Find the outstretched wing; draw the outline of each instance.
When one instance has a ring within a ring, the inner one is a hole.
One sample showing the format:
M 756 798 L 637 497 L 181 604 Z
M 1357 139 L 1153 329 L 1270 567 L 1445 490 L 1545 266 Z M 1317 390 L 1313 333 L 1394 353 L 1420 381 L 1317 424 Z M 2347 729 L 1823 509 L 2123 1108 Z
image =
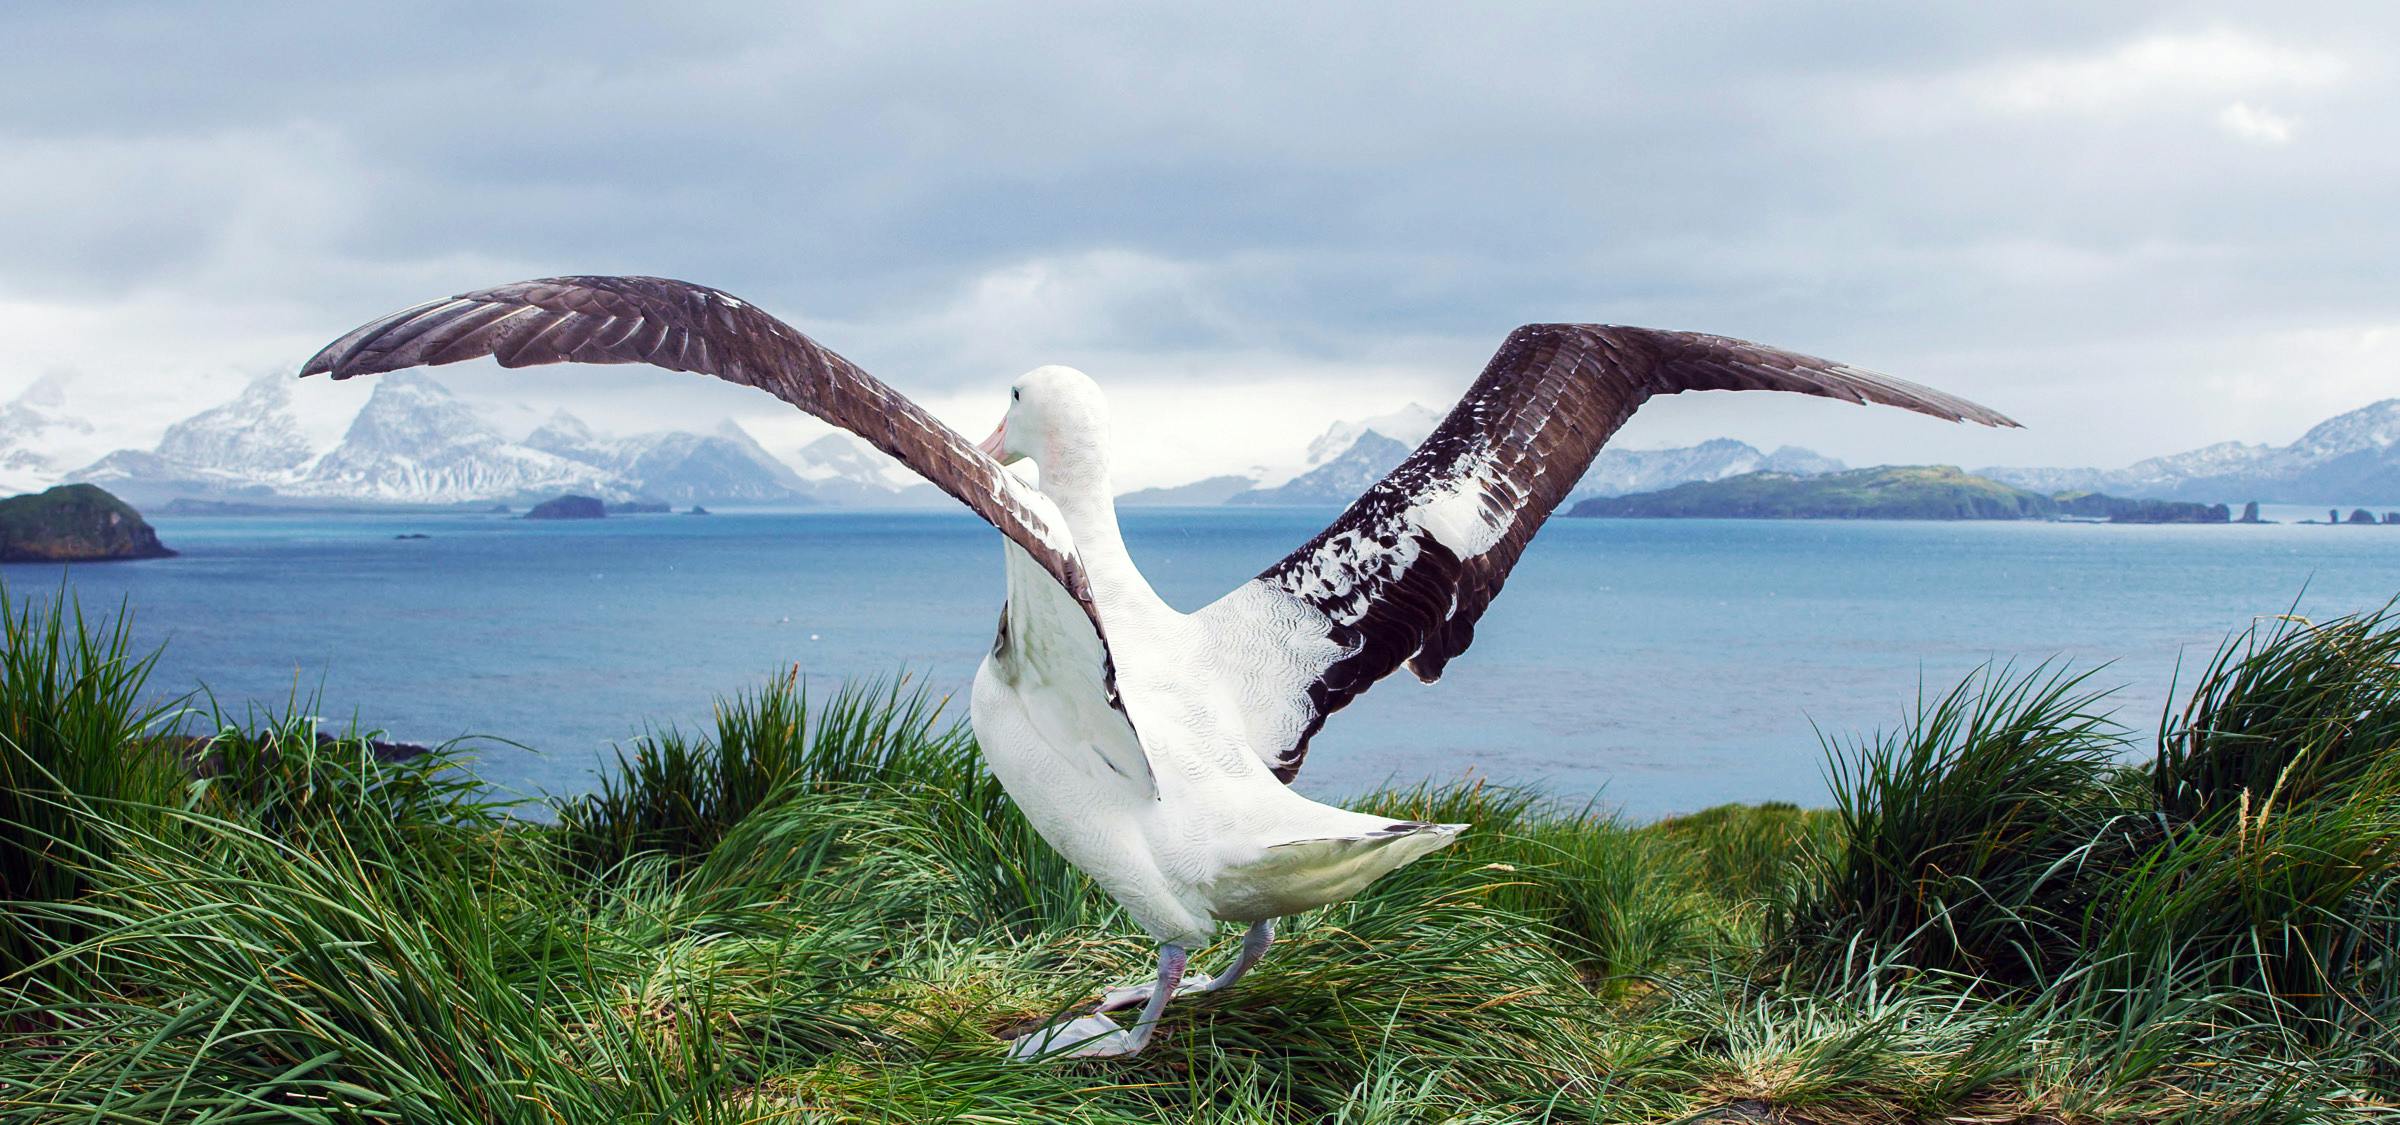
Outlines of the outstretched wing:
M 1069 537 L 1048 501 L 943 423 L 849 361 L 743 300 L 714 289 L 682 281 L 642 276 L 570 276 L 512 283 L 427 303 L 374 320 L 326 346 L 303 366 L 302 376 L 328 372 L 336 379 L 491 356 L 506 368 L 565 362 L 604 364 L 637 363 L 706 374 L 757 388 L 862 437 L 967 505 L 1022 548 L 1092 613 L 1089 585 Z
M 1427 683 L 1471 643 L 1476 622 L 1541 524 L 1581 478 L 1605 443 L 1650 396 L 1697 390 L 1778 390 L 1904 408 L 1947 420 L 2015 427 L 2010 419 L 1963 399 L 1861 369 L 1725 337 L 1615 326 L 1536 323 L 1513 331 L 1474 385 L 1422 445 L 1309 543 L 1202 612 L 1245 709 L 1255 750 L 1288 782 L 1325 718 L 1403 664 Z

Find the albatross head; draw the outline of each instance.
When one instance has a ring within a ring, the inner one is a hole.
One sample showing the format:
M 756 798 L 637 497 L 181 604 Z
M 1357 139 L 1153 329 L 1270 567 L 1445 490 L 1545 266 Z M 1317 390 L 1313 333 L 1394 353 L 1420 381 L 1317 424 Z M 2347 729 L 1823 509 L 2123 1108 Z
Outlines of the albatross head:
M 1085 463 L 1102 457 L 1109 423 L 1106 403 L 1095 381 L 1072 367 L 1052 365 L 1037 368 L 1018 378 L 1011 387 L 1011 400 L 1001 425 L 978 446 L 984 453 L 1005 464 L 1030 459 L 1043 469 L 1045 478 L 1068 462 Z

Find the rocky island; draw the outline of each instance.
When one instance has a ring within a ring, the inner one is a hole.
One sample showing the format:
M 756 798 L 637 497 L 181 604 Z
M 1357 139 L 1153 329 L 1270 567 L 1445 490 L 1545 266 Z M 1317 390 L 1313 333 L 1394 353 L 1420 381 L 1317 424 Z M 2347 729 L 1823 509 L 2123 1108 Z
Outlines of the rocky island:
M 1575 517 L 1674 518 L 1999 520 L 2071 518 L 2120 523 L 2227 523 L 2232 515 L 2226 505 L 2120 498 L 2092 492 L 2046 495 L 1945 466 L 1886 466 L 1813 475 L 1761 471 L 1710 481 L 1691 482 L 1660 491 L 1584 500 L 1566 513 Z
M 569 494 L 560 496 L 537 504 L 528 510 L 522 518 L 528 520 L 574 520 L 603 518 L 609 513 L 603 501 L 593 497 Z
M 2052 498 L 2058 505 L 2058 515 L 2102 520 L 2115 523 L 2233 523 L 2228 505 L 2153 499 L 2130 499 L 2098 493 L 2060 493 Z M 2256 503 L 2246 506 L 2241 523 L 2259 523 Z
M 41 492 L 0 500 L 0 562 L 64 562 L 173 557 L 177 553 L 164 546 L 149 523 L 133 508 L 97 485 L 65 484 Z
M 1690 482 L 1660 491 L 1586 500 L 1574 506 L 1567 514 L 1580 517 L 1836 519 L 2038 519 L 2055 513 L 2055 502 L 2039 494 L 1975 476 L 1948 465 L 1871 468 L 1809 476 L 1767 470 L 1712 481 Z

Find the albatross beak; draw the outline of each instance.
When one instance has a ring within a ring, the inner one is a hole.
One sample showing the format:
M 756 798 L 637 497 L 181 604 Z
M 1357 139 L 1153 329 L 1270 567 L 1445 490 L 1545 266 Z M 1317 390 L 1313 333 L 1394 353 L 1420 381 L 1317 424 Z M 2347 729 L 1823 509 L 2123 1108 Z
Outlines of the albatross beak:
M 1005 421 L 977 446 L 983 454 L 1003 464 L 1008 464 L 1012 459 L 1005 450 Z

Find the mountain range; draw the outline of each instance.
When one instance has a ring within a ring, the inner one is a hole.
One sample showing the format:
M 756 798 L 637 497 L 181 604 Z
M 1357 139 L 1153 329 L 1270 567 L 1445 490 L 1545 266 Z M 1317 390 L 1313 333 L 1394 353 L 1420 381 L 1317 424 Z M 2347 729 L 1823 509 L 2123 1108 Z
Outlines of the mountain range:
M 61 451 L 86 440 L 94 433 L 93 425 L 64 411 L 66 379 L 53 375 L 40 378 L 14 399 L 0 406 L 0 496 L 34 492 L 58 483 L 69 465 Z
M 835 434 L 794 452 L 789 462 L 772 454 L 731 418 L 707 433 L 663 431 L 619 437 L 605 437 L 562 410 L 521 439 L 511 439 L 431 376 L 407 371 L 379 379 L 336 443 L 321 449 L 311 445 L 295 413 L 290 378 L 273 374 L 248 383 L 235 398 L 173 424 L 151 449 L 121 449 L 62 476 L 101 485 L 140 505 L 175 499 L 302 503 L 430 505 L 526 501 L 571 492 L 617 501 L 644 500 L 672 503 L 834 503 L 888 506 L 915 502 L 923 486 L 888 458 L 846 434 Z
M 778 460 L 730 418 L 723 421 L 708 435 L 669 431 L 612 439 L 600 438 L 579 418 L 560 410 L 523 440 L 524 447 L 602 470 L 608 479 L 601 491 L 622 491 L 640 498 L 682 504 L 708 503 L 785 502 L 808 496 L 809 486 L 793 468 Z
M 799 448 L 794 454 L 798 475 L 806 492 L 819 503 L 848 507 L 914 507 L 947 505 L 956 502 L 899 462 L 846 431 L 835 431 Z
M 2237 503 L 2253 500 L 2271 503 L 2382 505 L 2400 503 L 2400 397 L 2381 401 L 2321 422 L 2288 446 L 2223 442 L 2179 454 L 2140 461 L 2121 469 L 1991 467 L 1977 470 L 1977 474 L 2040 492 L 2091 491 L 2134 497 Z
M 2374 403 L 2326 420 L 2287 446 L 2223 442 L 2117 469 L 1992 467 L 1975 474 L 2046 495 L 2089 491 L 2128 498 L 2239 504 L 2246 502 L 2383 506 L 2400 503 L 2400 397 Z M 1429 410 L 1415 406 L 1365 423 L 1338 423 L 1310 444 L 1308 464 L 1279 483 L 1234 488 L 1241 478 L 1213 478 L 1177 489 L 1150 489 L 1127 499 L 1151 503 L 1180 502 L 1315 506 L 1344 505 L 1401 461 L 1437 421 Z M 1721 438 L 1686 447 L 1652 450 L 1605 448 L 1571 493 L 1568 502 L 1641 493 L 1765 472 L 1809 477 L 1845 471 L 1842 461 L 1789 445 L 1767 452 L 1740 441 Z
M 1307 446 L 1308 459 L 1301 471 L 1272 486 L 1261 483 L 1226 493 L 1217 503 L 1244 505 L 1322 506 L 1346 504 L 1401 462 L 1439 423 L 1440 415 L 1413 403 L 1402 410 L 1360 423 L 1336 423 Z M 1653 450 L 1604 448 L 1570 495 L 1570 500 L 1621 495 L 1763 471 L 1810 475 L 1845 469 L 1843 462 L 1802 448 L 1786 446 L 1769 453 L 1737 440 L 1718 438 L 1694 446 Z M 1221 490 L 1227 478 L 1211 478 Z
M 262 376 L 230 399 L 171 425 L 153 446 L 98 454 L 103 429 L 69 409 L 64 379 L 46 377 L 0 407 L 0 494 L 32 491 L 68 480 L 100 484 L 140 505 L 177 499 L 308 505 L 518 503 L 567 492 L 678 504 L 816 504 L 840 507 L 946 506 L 948 497 L 849 433 L 832 432 L 801 446 L 772 453 L 731 418 L 704 433 L 668 431 L 608 437 L 563 410 L 515 439 L 428 374 L 406 371 L 381 378 L 334 438 L 335 419 L 300 418 L 288 376 Z M 2400 503 L 2400 399 L 2390 399 L 2329 419 L 2286 446 L 2225 442 L 2116 469 L 1994 467 L 1977 474 L 2046 494 L 2088 490 L 2129 497 L 2228 502 L 2382 505 Z M 1413 402 L 1387 414 L 1331 423 L 1289 463 L 1128 493 L 1119 499 L 1125 506 L 1343 505 L 1391 469 L 1440 422 L 1440 413 Z M 1722 438 L 1668 450 L 1605 449 L 1573 490 L 1569 502 L 1646 492 L 1760 472 L 1813 476 L 1847 469 L 1839 460 L 1794 446 L 1769 451 Z

